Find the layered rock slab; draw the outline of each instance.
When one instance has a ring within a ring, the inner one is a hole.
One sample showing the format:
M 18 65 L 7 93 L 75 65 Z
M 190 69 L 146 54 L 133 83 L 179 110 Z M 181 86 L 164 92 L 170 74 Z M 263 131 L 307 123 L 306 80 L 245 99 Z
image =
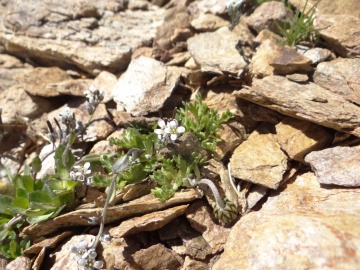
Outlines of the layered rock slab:
M 27 59 L 36 59 L 37 63 L 48 66 L 56 65 L 68 68 L 74 66 L 93 75 L 97 75 L 103 70 L 115 73 L 125 69 L 130 61 L 131 52 L 141 46 L 150 45 L 156 34 L 156 28 L 163 23 L 162 9 L 141 11 L 134 11 L 128 10 L 119 12 L 122 8 L 119 2 L 109 1 L 103 6 L 99 3 L 83 1 L 64 1 L 60 3 L 56 1 L 41 1 L 37 0 L 30 3 L 23 3 L 19 4 L 15 1 L 6 7 L 5 14 L 0 20 L 0 43 L 8 53 L 22 57 L 26 54 Z
M 360 238 L 360 206 L 359 202 L 360 196 L 360 190 L 338 189 L 321 189 L 314 173 L 307 173 L 296 177 L 280 191 L 274 191 L 260 211 L 250 213 L 242 217 L 238 223 L 233 227 L 225 246 L 225 250 L 212 269 L 216 270 L 225 269 L 299 269 L 300 264 L 302 269 L 308 268 L 315 269 L 357 269 L 360 262 L 359 258 Z
M 359 125 L 360 119 L 360 107 L 350 102 L 346 101 L 344 97 L 321 87 L 313 83 L 303 84 L 298 84 L 280 76 L 270 76 L 260 80 L 254 80 L 252 87 L 244 88 L 237 92 L 237 96 L 263 106 L 277 111 L 283 114 L 312 122 L 343 132 L 350 133 L 360 138 L 360 129 Z

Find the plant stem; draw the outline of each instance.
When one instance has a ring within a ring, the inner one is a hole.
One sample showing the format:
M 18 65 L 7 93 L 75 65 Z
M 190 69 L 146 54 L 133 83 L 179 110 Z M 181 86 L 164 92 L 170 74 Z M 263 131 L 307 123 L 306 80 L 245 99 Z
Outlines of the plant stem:
M 111 198 L 115 188 L 116 179 L 118 175 L 116 172 L 113 176 L 109 189 L 107 197 L 103 208 L 102 217 L 98 234 L 92 246 L 92 248 L 96 249 L 96 245 L 97 246 L 99 242 L 104 229 L 106 218 L 107 209 L 108 209 L 110 201 Z
M 207 185 L 211 190 L 213 194 L 217 205 L 222 209 L 226 208 L 225 207 L 225 205 L 222 199 L 221 198 L 217 188 L 213 182 L 211 180 L 207 179 L 200 179 L 197 184 L 200 186 L 203 185 Z

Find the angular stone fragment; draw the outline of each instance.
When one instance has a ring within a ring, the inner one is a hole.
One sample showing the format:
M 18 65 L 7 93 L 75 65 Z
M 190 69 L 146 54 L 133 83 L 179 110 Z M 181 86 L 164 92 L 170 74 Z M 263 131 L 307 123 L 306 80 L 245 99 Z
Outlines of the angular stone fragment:
M 276 127 L 276 141 L 280 144 L 282 149 L 287 153 L 290 158 L 304 163 L 304 158 L 308 153 L 325 148 L 326 145 L 330 144 L 332 140 L 332 136 L 322 127 L 313 123 L 296 119 L 289 117 L 285 117 Z
M 327 189 L 321 188 L 313 173 L 299 175 L 278 191 L 274 191 L 259 211 L 249 213 L 241 218 L 232 229 L 225 246 L 225 250 L 213 267 L 212 270 L 233 269 L 297 269 L 301 264 L 301 268 L 318 269 L 357 269 L 360 262 L 359 250 L 360 244 L 360 208 L 359 204 L 360 194 L 360 189 Z
M 270 76 L 260 80 L 255 80 L 251 88 L 244 88 L 237 92 L 237 96 L 274 110 L 286 115 L 312 122 L 344 132 L 350 133 L 360 138 L 360 129 L 359 125 L 360 119 L 360 108 L 352 103 L 348 102 L 341 96 L 312 83 L 303 85 L 292 82 L 283 77 L 277 76 Z
M 161 270 L 172 269 L 178 269 L 182 264 L 182 258 L 173 251 L 172 251 L 161 244 L 157 244 L 150 247 L 146 249 L 143 249 L 137 252 L 133 255 L 133 259 L 137 265 L 139 265 L 142 269 L 146 270 L 157 269 Z
M 268 29 L 275 33 L 279 31 L 277 24 L 283 26 L 289 23 L 293 16 L 293 12 L 282 3 L 275 1 L 271 1 L 269 2 L 265 2 L 258 6 L 255 10 L 249 17 L 247 21 L 248 25 L 258 33 L 264 29 Z
M 66 80 L 56 83 L 50 83 L 46 85 L 46 88 L 54 92 L 57 92 L 60 96 L 60 94 L 74 96 L 80 96 L 84 97 L 85 96 L 84 92 L 89 90 L 92 83 L 92 80 L 88 79 L 68 79 L 70 80 Z
M 202 32 L 206 32 L 210 31 L 211 32 L 216 30 L 221 27 L 226 26 L 230 23 L 218 16 L 208 13 L 210 14 L 205 14 L 201 13 L 199 16 L 191 21 L 191 26 L 195 28 L 195 30 Z
M 195 270 L 206 270 L 208 269 L 208 265 L 206 263 L 199 261 L 195 260 L 188 256 L 186 256 L 184 262 L 184 263 L 181 269 L 179 270 L 186 270 L 190 269 Z
M 258 78 L 269 76 L 275 74 L 290 74 L 296 72 L 307 72 L 312 70 L 311 64 L 311 60 L 297 53 L 295 49 L 281 46 L 270 40 L 265 40 L 257 49 L 257 50 L 249 65 L 249 69 L 253 77 L 260 77 Z
M 320 151 L 312 152 L 305 157 L 305 161 L 309 163 L 314 171 L 318 178 L 319 183 L 324 184 L 345 186 L 348 187 L 360 187 L 360 177 L 359 179 L 360 171 L 359 161 L 360 159 L 360 146 L 356 146 L 354 147 L 337 147 L 326 149 Z
M 355 16 L 343 15 L 324 14 L 318 16 L 316 22 L 316 27 L 319 31 L 321 37 L 325 40 L 329 47 L 335 50 L 340 56 L 345 57 L 354 58 L 359 57 L 360 53 L 360 33 L 359 28 L 360 22 L 360 18 Z
M 314 82 L 322 87 L 340 95 L 344 97 L 348 101 L 360 104 L 360 58 L 349 59 L 341 58 L 336 58 L 338 59 L 328 62 L 324 62 L 319 64 L 316 69 L 313 78 Z
M 153 231 L 158 229 L 162 227 L 169 222 L 175 218 L 183 214 L 187 210 L 188 205 L 181 205 L 161 211 L 153 212 L 140 217 L 136 217 L 122 222 L 119 226 L 111 228 L 109 232 L 112 237 L 118 237 L 116 238 L 122 237 L 126 235 L 133 234 L 145 231 Z
M 283 179 L 283 175 L 287 169 L 287 157 L 281 149 L 279 144 L 276 142 L 276 138 L 274 134 L 272 134 L 268 128 L 263 126 L 257 129 L 252 133 L 250 135 L 246 141 L 245 141 L 236 148 L 230 160 L 231 170 L 232 175 L 237 178 L 273 189 L 277 189 Z
M 312 64 L 318 64 L 318 63 L 326 61 L 331 55 L 331 51 L 327 49 L 323 48 L 311 48 L 304 53 L 304 56 L 312 60 Z
M 166 66 L 162 63 L 151 58 L 141 56 L 141 57 L 132 60 L 127 70 L 119 79 L 117 84 L 113 90 L 113 99 L 118 104 L 118 108 L 123 106 L 130 113 L 135 116 L 145 115 L 146 114 L 157 111 L 162 108 L 165 102 L 170 96 L 178 82 L 180 74 Z
M 30 270 L 31 268 L 31 260 L 28 258 L 23 256 L 19 256 L 14 260 L 9 263 L 4 270 Z
M 193 228 L 202 234 L 203 237 L 210 246 L 211 248 L 211 253 L 214 254 L 223 250 L 224 245 L 227 239 L 228 235 L 230 231 L 229 229 L 214 222 L 214 220 L 211 207 L 207 206 L 204 201 L 199 201 L 191 205 L 187 211 L 186 216 L 190 223 Z
M 112 91 L 115 86 L 116 86 L 117 80 L 116 76 L 115 75 L 111 73 L 106 71 L 103 71 L 93 80 L 92 85 L 97 89 L 104 92 L 105 94 L 104 98 L 103 103 L 106 103 L 112 100 Z
M 243 72 L 247 64 L 236 48 L 239 37 L 235 32 L 231 32 L 227 27 L 223 27 L 212 33 L 205 33 L 199 34 L 187 40 L 189 52 L 198 64 L 200 65 L 203 72 L 208 72 L 218 74 L 230 74 L 236 76 L 240 76 Z
M 39 67 L 35 68 L 30 72 L 27 75 L 20 83 L 24 86 L 25 91 L 32 95 L 36 96 L 51 97 L 59 96 L 61 94 L 49 85 L 71 79 L 71 77 L 64 71 L 57 67 L 45 68 Z

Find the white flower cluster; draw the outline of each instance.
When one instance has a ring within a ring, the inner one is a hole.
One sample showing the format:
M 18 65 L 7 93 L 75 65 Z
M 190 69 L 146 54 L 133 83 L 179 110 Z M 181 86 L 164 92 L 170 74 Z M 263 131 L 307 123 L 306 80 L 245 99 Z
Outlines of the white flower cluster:
M 160 129 L 155 129 L 154 131 L 158 136 L 160 140 L 164 142 L 168 142 L 170 138 L 171 141 L 175 141 L 179 135 L 185 132 L 185 128 L 183 126 L 179 126 L 178 121 L 174 119 L 173 119 L 167 123 L 162 119 L 161 118 L 158 122 Z
M 82 241 L 76 246 L 72 247 L 71 252 L 76 254 L 75 255 L 75 259 L 77 260 L 78 265 L 83 267 L 87 270 L 100 269 L 102 268 L 104 264 L 103 261 L 96 261 L 97 254 L 94 248 L 88 248 L 86 241 Z
M 64 111 L 60 113 L 59 112 L 59 117 L 62 123 L 66 125 L 67 126 L 72 127 L 70 128 L 75 129 L 76 125 L 75 114 L 71 111 L 69 107 L 66 107 Z
M 104 99 L 104 95 L 105 95 L 103 91 L 101 91 L 93 86 L 91 86 L 89 90 L 90 91 L 85 91 L 84 93 L 87 100 L 86 107 L 89 114 L 92 114 L 101 101 Z
M 90 185 L 92 182 L 92 177 L 88 176 L 91 174 L 90 165 L 90 164 L 90 163 L 88 162 L 84 163 L 83 167 L 79 165 L 72 166 L 74 170 L 70 171 L 70 176 L 71 180 L 73 180 L 81 182 L 87 185 Z

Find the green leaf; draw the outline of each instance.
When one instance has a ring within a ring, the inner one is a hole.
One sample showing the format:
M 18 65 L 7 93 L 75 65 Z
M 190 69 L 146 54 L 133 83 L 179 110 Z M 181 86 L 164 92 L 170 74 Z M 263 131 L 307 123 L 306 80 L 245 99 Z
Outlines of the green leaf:
M 26 190 L 30 192 L 34 190 L 34 179 L 29 175 L 24 175 L 23 178 L 23 183 L 26 189 Z
M 6 227 L 6 224 L 1 224 L 0 227 L 0 241 L 4 240 L 7 236 L 10 229 L 7 225 Z
M 77 181 L 69 180 L 50 180 L 46 183 L 54 190 L 73 190 L 78 184 L 78 182 Z
M 25 164 L 24 169 L 24 171 L 23 175 L 30 175 L 31 174 L 31 170 L 29 166 L 30 165 Z
M 41 222 L 46 220 L 50 218 L 53 214 L 53 212 L 50 212 L 49 214 L 37 216 L 30 216 L 25 220 L 31 224 L 33 224 Z
M 18 197 L 17 197 L 12 200 L 12 202 L 13 206 L 18 207 L 23 209 L 27 209 L 29 207 L 29 203 L 28 198 Z
M 13 183 L 16 188 L 21 188 L 26 189 L 26 188 L 23 182 L 23 178 L 22 176 L 18 174 L 19 175 L 16 175 L 13 179 Z
M 29 199 L 30 203 L 34 202 L 39 203 L 49 204 L 53 204 L 53 200 L 52 199 L 46 192 L 42 191 L 34 191 L 29 193 Z
M 41 169 L 42 165 L 41 158 L 40 160 L 39 156 L 36 156 L 33 161 L 32 164 L 32 169 L 33 173 L 38 173 Z
M 11 205 L 12 201 L 12 198 L 8 196 L 0 194 L 0 213 L 4 213 L 6 209 L 8 209 L 12 204 Z

